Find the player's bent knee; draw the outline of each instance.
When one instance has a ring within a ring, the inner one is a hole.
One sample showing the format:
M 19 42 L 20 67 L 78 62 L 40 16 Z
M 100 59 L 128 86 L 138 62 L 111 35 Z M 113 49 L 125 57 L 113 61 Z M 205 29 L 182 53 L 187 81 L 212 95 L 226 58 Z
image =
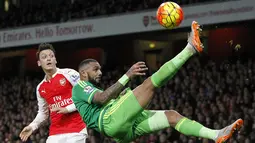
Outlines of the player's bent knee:
M 158 131 L 163 129 L 171 127 L 170 126 L 170 125 L 166 116 L 164 113 L 164 111 L 156 111 L 150 110 L 153 114 L 153 116 L 149 117 L 148 120 L 148 124 L 152 132 L 153 131 Z
M 151 77 L 148 78 L 141 84 L 143 87 L 144 88 L 147 90 L 153 90 L 155 87 L 152 82 L 151 79 Z
M 174 126 L 184 117 L 176 111 L 174 110 L 168 110 L 166 111 L 165 112 L 165 113 L 167 117 L 169 123 L 172 127 L 176 127 Z
M 153 95 L 154 89 L 155 88 L 152 83 L 150 77 L 148 78 L 140 85 L 136 87 L 133 91 L 135 96 L 142 96 L 142 97 L 144 96 L 149 97 Z

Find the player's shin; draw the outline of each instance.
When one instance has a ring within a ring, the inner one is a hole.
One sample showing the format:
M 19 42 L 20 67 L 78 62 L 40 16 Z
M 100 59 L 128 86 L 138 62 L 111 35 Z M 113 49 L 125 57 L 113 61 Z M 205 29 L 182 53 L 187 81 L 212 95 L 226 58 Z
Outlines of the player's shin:
M 175 129 L 181 133 L 185 135 L 192 136 L 200 137 L 209 139 L 214 140 L 217 136 L 219 131 L 217 130 L 213 130 L 205 127 L 199 123 L 195 121 L 192 121 L 184 117 L 185 118 L 183 118 L 176 124 Z
M 186 47 L 177 55 L 172 59 L 164 64 L 157 72 L 153 74 L 151 78 L 152 82 L 155 87 L 160 87 L 162 86 L 172 78 L 175 74 L 188 59 L 196 52 L 192 46 L 188 43 Z

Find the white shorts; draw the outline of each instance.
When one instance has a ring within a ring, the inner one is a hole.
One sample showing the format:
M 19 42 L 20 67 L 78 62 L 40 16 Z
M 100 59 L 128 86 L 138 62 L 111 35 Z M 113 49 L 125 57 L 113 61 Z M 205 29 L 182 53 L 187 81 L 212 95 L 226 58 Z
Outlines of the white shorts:
M 76 133 L 69 133 L 54 135 L 49 136 L 47 139 L 46 143 L 86 143 L 86 138 L 88 137 L 87 130 L 86 132 L 82 131 L 84 132 Z

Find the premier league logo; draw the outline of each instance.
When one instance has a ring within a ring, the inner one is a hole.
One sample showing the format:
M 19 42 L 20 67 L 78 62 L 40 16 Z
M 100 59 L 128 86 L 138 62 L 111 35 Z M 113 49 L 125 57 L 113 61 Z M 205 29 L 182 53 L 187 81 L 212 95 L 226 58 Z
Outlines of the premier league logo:
M 84 93 L 85 92 L 89 94 L 93 92 L 94 90 L 94 88 L 90 86 L 86 86 L 84 89 Z

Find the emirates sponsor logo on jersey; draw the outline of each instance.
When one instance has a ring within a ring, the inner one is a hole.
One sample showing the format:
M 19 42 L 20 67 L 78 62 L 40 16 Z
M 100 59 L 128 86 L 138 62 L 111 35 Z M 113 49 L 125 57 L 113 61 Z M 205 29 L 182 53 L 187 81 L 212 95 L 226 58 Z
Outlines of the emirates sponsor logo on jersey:
M 73 103 L 72 99 L 71 98 L 63 99 L 63 101 L 61 96 L 56 96 L 58 97 L 54 97 L 53 100 L 56 102 L 53 104 L 49 104 L 49 106 L 50 110 L 55 108 L 58 107 L 66 107 L 64 106 L 69 105 Z
M 64 86 L 66 84 L 66 80 L 67 79 L 64 78 L 60 79 L 59 83 L 60 81 L 60 85 Z

